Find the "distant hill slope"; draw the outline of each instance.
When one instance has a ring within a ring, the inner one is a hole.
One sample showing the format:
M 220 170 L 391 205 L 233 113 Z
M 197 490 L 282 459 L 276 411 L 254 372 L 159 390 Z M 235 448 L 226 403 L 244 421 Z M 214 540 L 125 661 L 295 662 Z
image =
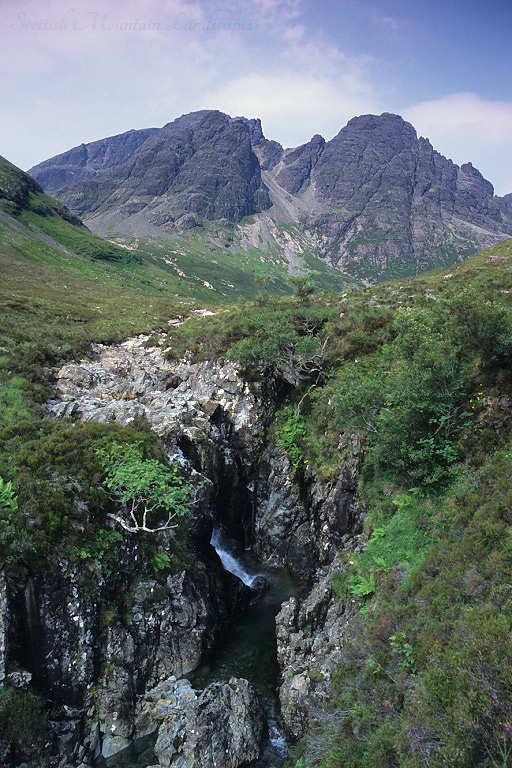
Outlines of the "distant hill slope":
M 241 296 L 252 299 L 260 290 L 263 283 L 270 294 L 285 294 L 292 290 L 289 281 L 289 262 L 262 258 L 261 252 L 257 251 L 236 256 L 227 252 L 224 246 L 226 228 L 215 238 L 183 236 L 173 244 L 162 238 L 131 238 L 119 245 L 93 233 L 66 207 L 45 193 L 36 181 L 4 158 L 0 158 L 0 264 L 5 278 L 6 269 L 29 282 L 36 271 L 35 262 L 41 270 L 57 268 L 63 270 L 57 278 L 48 276 L 48 280 L 58 279 L 66 284 L 72 272 L 76 276 L 123 286 L 146 293 L 166 294 L 172 298 L 197 299 L 203 303 L 232 301 Z M 334 270 L 319 259 L 308 259 L 308 264 L 297 258 L 294 265 L 311 273 L 318 288 L 338 290 L 359 285 L 357 280 L 347 279 L 338 271 Z
M 76 148 L 32 168 L 31 173 L 73 211 L 84 218 L 93 231 L 115 237 L 155 237 L 175 240 L 190 230 L 206 242 L 222 237 L 226 251 L 235 254 L 256 249 L 271 259 L 281 259 L 293 265 L 294 259 L 318 258 L 337 269 L 370 282 L 418 274 L 433 267 L 447 266 L 512 235 L 512 196 L 494 197 L 492 185 L 469 163 L 460 167 L 434 150 L 428 139 L 418 138 L 414 127 L 395 114 L 369 115 L 353 118 L 330 142 L 317 135 L 297 149 L 284 149 L 276 142 L 265 139 L 258 119 L 232 118 L 215 110 L 188 114 L 161 128 L 130 132 Z
M 111 262 L 127 263 L 142 260 L 138 256 L 90 232 L 80 219 L 66 207 L 45 193 L 40 185 L 30 176 L 0 156 L 0 222 L 15 232 L 22 232 L 30 236 L 33 240 L 42 242 L 57 250 L 67 254 Z

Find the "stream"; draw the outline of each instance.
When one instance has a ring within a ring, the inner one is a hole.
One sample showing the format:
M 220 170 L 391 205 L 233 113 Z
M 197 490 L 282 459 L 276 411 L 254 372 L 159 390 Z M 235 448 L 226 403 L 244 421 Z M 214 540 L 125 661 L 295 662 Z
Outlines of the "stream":
M 275 628 L 275 618 L 283 602 L 300 593 L 302 585 L 284 568 L 267 568 L 258 563 L 248 550 L 240 558 L 233 555 L 220 525 L 215 523 L 212 533 L 211 544 L 215 549 L 225 569 L 237 576 L 248 586 L 253 585 L 258 577 L 265 577 L 269 586 L 260 599 L 228 624 L 225 634 L 214 656 L 205 664 L 194 671 L 189 677 L 194 687 L 200 690 L 213 682 L 227 681 L 231 676 L 246 678 L 258 693 L 267 715 L 269 740 L 259 759 L 249 764 L 253 768 L 282 768 L 288 754 L 288 746 L 279 725 L 276 688 L 278 680 L 277 652 Z
M 220 524 L 215 522 L 210 543 L 216 551 L 224 568 L 250 587 L 262 576 L 267 580 L 269 586 L 258 601 L 229 623 L 214 655 L 204 664 L 186 676 L 196 690 L 202 690 L 213 682 L 227 681 L 233 676 L 247 679 L 257 692 L 266 712 L 269 736 L 259 759 L 246 765 L 251 768 L 282 768 L 288 754 L 288 745 L 279 725 L 277 690 L 278 674 L 275 618 L 281 607 L 282 602 L 300 594 L 302 585 L 283 568 L 270 568 L 260 565 L 249 551 L 235 555 L 233 549 Z M 156 733 L 133 745 L 138 757 L 121 753 L 105 761 L 100 758 L 95 764 L 98 768 L 145 768 L 154 764 L 155 758 L 153 750 Z

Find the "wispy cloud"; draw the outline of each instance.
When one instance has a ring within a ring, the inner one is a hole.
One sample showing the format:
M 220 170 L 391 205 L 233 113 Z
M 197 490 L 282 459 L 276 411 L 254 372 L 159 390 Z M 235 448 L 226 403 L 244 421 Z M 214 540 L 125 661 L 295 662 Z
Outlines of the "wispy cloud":
M 512 193 L 512 101 L 496 101 L 486 100 L 473 93 L 455 93 L 436 100 L 425 101 L 406 108 L 402 112 L 403 116 L 412 123 L 421 134 L 430 139 L 436 148 L 460 164 L 471 160 L 491 182 L 500 179 L 497 189 L 498 194 Z
M 211 107 L 214 103 L 225 112 L 261 117 L 265 135 L 278 140 L 286 146 L 295 146 L 305 142 L 318 132 L 330 139 L 353 115 L 375 111 L 377 100 L 366 92 L 365 86 L 359 87 L 358 78 L 347 74 L 335 81 L 317 76 L 290 73 L 284 74 L 251 74 L 231 81 L 213 93 Z
M 396 33 L 400 32 L 404 28 L 405 24 L 404 21 L 395 17 L 377 14 L 373 18 L 373 24 L 382 29 Z

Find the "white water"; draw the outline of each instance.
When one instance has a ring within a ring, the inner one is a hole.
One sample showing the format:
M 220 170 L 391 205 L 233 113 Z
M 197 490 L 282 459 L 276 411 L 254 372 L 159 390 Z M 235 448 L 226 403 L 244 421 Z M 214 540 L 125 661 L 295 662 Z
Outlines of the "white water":
M 216 551 L 225 569 L 238 578 L 247 586 L 251 587 L 258 576 L 249 574 L 240 561 L 236 558 L 228 551 L 223 543 L 222 529 L 219 523 L 215 522 L 210 542 Z

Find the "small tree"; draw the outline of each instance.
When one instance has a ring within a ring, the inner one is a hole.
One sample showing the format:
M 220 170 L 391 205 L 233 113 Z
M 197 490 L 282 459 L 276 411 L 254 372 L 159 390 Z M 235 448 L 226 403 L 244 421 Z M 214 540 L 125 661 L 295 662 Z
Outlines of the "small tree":
M 289 281 L 295 288 L 295 294 L 301 303 L 308 303 L 311 297 L 315 293 L 316 287 L 310 276 L 304 275 L 292 276 Z
M 178 523 L 171 523 L 176 517 L 183 516 L 189 509 L 187 502 L 191 489 L 177 469 L 166 467 L 156 459 L 144 459 L 140 443 L 123 445 L 115 443 L 108 449 L 99 449 L 97 452 L 105 472 L 104 484 L 111 497 L 121 505 L 122 514 L 107 514 L 125 530 L 131 533 L 146 532 L 150 533 L 176 528 Z

